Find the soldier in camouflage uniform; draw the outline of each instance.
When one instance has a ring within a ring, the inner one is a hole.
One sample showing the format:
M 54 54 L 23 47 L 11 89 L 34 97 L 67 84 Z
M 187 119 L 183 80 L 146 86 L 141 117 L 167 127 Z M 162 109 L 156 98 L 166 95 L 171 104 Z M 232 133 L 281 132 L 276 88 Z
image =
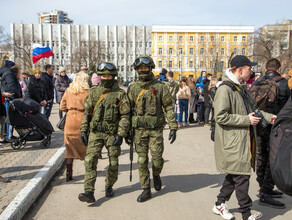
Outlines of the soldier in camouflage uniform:
M 148 151 L 150 147 L 151 157 L 152 155 L 152 168 L 154 184 L 155 191 L 160 191 L 162 185 L 160 177 L 164 162 L 162 156 L 164 148 L 163 139 L 163 130 L 166 122 L 164 115 L 164 111 L 166 112 L 166 116 L 169 123 L 170 132 L 169 137 L 170 143 L 172 143 L 176 140 L 177 123 L 173 109 L 174 101 L 167 87 L 164 83 L 157 81 L 153 76 L 152 69 L 156 67 L 151 57 L 147 56 L 141 56 L 135 60 L 133 67 L 138 73 L 138 81 L 130 85 L 127 92 L 130 100 L 132 111 L 132 125 L 135 134 L 133 138 L 138 156 L 138 165 L 140 182 L 143 189 L 142 193 L 137 200 L 139 202 L 143 202 L 151 198 L 150 181 L 150 173 L 148 167 Z
M 119 88 L 117 80 L 113 78 L 119 74 L 114 64 L 106 62 L 98 65 L 97 74 L 101 77 L 101 81 L 100 85 L 91 89 L 84 103 L 85 109 L 84 115 L 81 126 L 81 139 L 86 147 L 88 144 L 85 160 L 84 159 L 85 170 L 84 193 L 79 194 L 79 200 L 87 203 L 95 202 L 94 194 L 96 178 L 97 174 L 96 170 L 98 161 L 101 157 L 102 149 L 104 145 L 108 151 L 109 163 L 105 181 L 106 197 L 112 197 L 114 192 L 112 187 L 117 180 L 118 176 L 118 160 L 121 150 L 120 145 L 122 144 L 123 138 L 127 135 L 130 125 L 130 105 L 129 100 L 125 91 Z

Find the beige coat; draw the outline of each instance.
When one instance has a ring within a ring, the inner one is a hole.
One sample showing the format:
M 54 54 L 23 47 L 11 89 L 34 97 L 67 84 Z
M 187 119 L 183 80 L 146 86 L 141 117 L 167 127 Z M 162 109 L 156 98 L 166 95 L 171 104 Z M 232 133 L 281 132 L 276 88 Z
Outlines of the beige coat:
M 184 84 L 183 88 L 179 88 L 179 90 L 177 94 L 176 93 L 177 99 L 188 99 L 190 103 L 191 101 L 191 91 L 189 87 L 185 85 Z
M 85 110 L 83 105 L 89 91 L 87 90 L 83 93 L 75 95 L 66 90 L 64 95 L 60 104 L 60 110 L 67 112 L 66 121 L 64 131 L 64 139 L 66 150 L 65 158 L 69 158 L 78 159 L 84 160 L 86 153 L 86 147 L 82 144 L 80 139 L 81 133 L 80 129 L 83 116 Z

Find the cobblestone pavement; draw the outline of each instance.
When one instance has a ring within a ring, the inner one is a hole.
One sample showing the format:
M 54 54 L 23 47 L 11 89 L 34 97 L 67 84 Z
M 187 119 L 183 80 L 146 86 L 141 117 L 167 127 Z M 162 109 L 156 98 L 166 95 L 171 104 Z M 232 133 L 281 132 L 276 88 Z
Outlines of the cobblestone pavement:
M 11 180 L 12 181 L 8 183 L 4 183 L 0 182 L 0 213 L 2 213 L 7 206 L 21 190 L 40 170 L 48 161 L 51 157 L 63 144 L 63 132 L 55 127 L 59 119 L 58 111 L 59 105 L 54 103 L 50 120 L 56 131 L 52 134 L 52 138 L 50 147 L 44 149 L 40 147 L 40 141 L 31 142 L 27 142 L 26 146 L 15 150 L 11 147 L 9 143 L 4 145 L 0 146 L 0 175 Z

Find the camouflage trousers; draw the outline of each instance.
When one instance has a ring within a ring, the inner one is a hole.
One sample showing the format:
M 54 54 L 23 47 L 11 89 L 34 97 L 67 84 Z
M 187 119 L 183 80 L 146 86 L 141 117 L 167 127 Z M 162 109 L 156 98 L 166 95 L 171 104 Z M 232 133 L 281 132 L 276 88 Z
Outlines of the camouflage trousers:
M 97 170 L 98 159 L 102 159 L 101 155 L 102 149 L 105 146 L 108 152 L 109 164 L 106 176 L 105 183 L 106 186 L 112 186 L 117 181 L 118 177 L 118 158 L 121 152 L 120 146 L 111 146 L 114 139 L 114 135 L 107 134 L 99 132 L 91 132 L 89 136 L 89 141 L 85 158 L 84 162 L 85 170 L 84 191 L 95 191 L 95 185 L 97 174 Z
M 150 187 L 150 173 L 148 167 L 149 160 L 148 155 L 148 151 L 150 147 L 150 149 L 153 175 L 156 176 L 160 174 L 163 168 L 164 160 L 162 156 L 164 148 L 163 139 L 163 127 L 159 128 L 153 129 L 135 129 L 135 136 L 134 138 L 135 148 L 138 155 L 138 164 L 140 184 L 143 189 Z

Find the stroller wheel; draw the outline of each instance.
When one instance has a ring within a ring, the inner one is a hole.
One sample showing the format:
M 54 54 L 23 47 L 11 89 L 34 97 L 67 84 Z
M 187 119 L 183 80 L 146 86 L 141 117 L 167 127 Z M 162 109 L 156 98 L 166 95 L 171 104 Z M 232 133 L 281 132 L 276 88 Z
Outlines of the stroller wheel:
M 12 148 L 15 149 L 19 149 L 22 145 L 22 143 L 19 139 L 15 138 L 11 138 L 10 143 Z

